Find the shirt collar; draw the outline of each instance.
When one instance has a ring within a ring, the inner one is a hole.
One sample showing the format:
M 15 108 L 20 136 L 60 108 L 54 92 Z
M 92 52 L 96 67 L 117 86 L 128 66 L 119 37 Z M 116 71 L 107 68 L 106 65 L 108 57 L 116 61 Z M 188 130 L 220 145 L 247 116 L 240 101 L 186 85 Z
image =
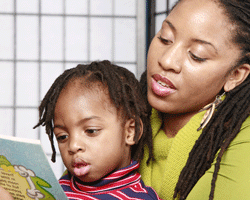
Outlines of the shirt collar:
M 89 185 L 85 185 L 87 184 L 80 181 L 80 180 L 73 176 L 72 175 L 71 182 L 71 188 L 77 192 L 99 193 L 101 193 L 110 190 L 119 188 L 124 187 L 140 180 L 141 177 L 139 173 L 136 171 L 139 167 L 139 163 L 136 161 L 131 161 L 131 164 L 128 166 L 120 169 L 112 173 L 98 181 L 93 183 Z

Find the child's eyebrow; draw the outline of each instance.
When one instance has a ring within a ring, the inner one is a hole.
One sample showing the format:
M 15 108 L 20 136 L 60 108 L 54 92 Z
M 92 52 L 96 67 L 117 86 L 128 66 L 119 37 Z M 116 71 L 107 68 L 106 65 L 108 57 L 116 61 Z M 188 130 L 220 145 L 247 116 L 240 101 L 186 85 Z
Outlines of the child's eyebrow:
M 91 117 L 87 117 L 80 120 L 76 123 L 76 126 L 82 125 L 81 124 L 94 119 L 98 119 L 98 120 L 102 121 L 102 118 L 97 116 L 89 116 Z M 63 129 L 66 127 L 64 125 L 56 124 L 55 123 L 54 128 L 58 128 Z
M 54 128 L 64 128 L 64 126 L 62 125 L 54 125 Z
M 80 120 L 76 123 L 77 126 L 81 124 L 94 119 L 101 120 L 102 120 L 102 118 L 98 116 L 89 116 L 91 117 L 87 117 Z

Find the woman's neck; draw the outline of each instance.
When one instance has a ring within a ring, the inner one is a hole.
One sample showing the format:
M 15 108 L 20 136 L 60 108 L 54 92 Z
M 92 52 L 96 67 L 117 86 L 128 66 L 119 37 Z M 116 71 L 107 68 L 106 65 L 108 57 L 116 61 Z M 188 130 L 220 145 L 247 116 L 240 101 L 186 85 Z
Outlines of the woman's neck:
M 197 113 L 193 113 L 177 114 L 169 114 L 163 113 L 162 116 L 163 122 L 163 126 L 162 128 L 167 136 L 170 138 L 175 137 L 179 130 L 185 126 L 191 118 L 191 117 Z

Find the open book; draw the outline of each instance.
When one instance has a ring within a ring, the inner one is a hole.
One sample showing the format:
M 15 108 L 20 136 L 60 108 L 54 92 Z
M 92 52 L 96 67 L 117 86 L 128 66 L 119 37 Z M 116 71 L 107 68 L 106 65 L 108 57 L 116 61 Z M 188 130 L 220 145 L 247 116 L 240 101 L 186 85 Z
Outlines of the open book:
M 0 135 L 0 185 L 4 188 L 10 192 L 14 199 L 23 200 L 35 199 L 36 200 L 42 199 L 51 200 L 55 199 L 58 200 L 66 200 L 68 199 L 65 194 L 57 180 L 43 150 L 39 140 L 26 139 L 2 135 Z

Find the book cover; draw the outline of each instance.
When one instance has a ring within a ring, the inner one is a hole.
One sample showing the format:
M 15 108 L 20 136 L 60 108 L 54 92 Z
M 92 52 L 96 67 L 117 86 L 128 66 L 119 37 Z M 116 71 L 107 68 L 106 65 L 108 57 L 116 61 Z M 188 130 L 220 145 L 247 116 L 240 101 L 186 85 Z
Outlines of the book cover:
M 23 200 L 33 200 L 31 199 L 40 200 L 38 199 L 47 200 L 54 200 L 52 199 L 61 200 L 66 200 L 68 199 L 65 194 L 58 181 L 54 174 L 41 145 L 39 140 L 26 139 L 2 135 L 0 135 L 0 185 L 4 188 L 10 192 L 14 199 Z

